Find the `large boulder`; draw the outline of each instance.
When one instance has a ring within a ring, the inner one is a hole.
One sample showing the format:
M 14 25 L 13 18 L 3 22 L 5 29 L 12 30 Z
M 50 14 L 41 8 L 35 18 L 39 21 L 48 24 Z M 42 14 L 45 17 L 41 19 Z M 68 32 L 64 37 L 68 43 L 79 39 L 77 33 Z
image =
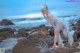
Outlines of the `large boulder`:
M 32 29 L 34 30 L 31 32 L 35 32 L 41 34 L 42 33 L 47 36 L 47 35 L 51 35 L 50 34 L 47 27 L 44 25 L 42 25 L 40 26 Z
M 30 35 L 28 38 L 21 41 L 13 48 L 13 53 L 39 53 L 41 48 L 43 47 L 47 47 L 46 48 L 53 43 L 53 37 L 49 36 L 46 36 L 42 34 L 38 34 L 40 35 Z
M 40 34 L 36 35 L 37 33 L 35 35 L 31 34 L 33 35 L 28 36 L 28 38 L 20 41 L 18 44 L 17 43 L 13 49 L 13 53 L 72 53 L 79 50 L 80 52 L 80 50 L 76 48 L 64 47 L 66 48 L 62 47 L 64 48 L 59 48 L 49 49 L 52 47 L 53 41 L 53 36 L 45 36 L 44 34 Z
M 77 30 L 77 32 L 76 30 L 73 36 L 75 42 L 79 40 L 80 38 L 80 31 Z
M 11 21 L 7 19 L 3 19 L 0 23 L 0 25 L 13 25 L 15 24 Z
M 71 25 L 72 29 L 76 31 L 75 32 L 73 36 L 75 42 L 76 41 L 80 38 L 80 19 L 79 19 L 77 20 L 73 23 Z
M 54 30 L 52 26 L 49 30 L 50 35 L 53 36 L 54 36 Z
M 2 40 L 8 37 L 11 37 L 13 35 L 14 31 L 10 28 L 3 28 L 1 29 L 0 30 L 0 40 Z
M 73 30 L 80 30 L 80 20 L 79 18 L 76 22 L 71 24 Z
M 27 37 L 29 35 L 30 29 L 22 28 L 20 29 L 19 29 L 17 34 L 16 35 L 16 36 L 21 37 Z
M 78 41 L 78 35 L 76 31 L 73 36 L 73 38 L 75 42 Z

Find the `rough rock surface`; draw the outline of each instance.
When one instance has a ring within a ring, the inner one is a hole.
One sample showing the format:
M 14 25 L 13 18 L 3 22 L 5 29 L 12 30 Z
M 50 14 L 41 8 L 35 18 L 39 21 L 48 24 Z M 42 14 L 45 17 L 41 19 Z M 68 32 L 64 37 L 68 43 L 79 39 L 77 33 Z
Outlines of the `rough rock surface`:
M 17 32 L 16 36 L 21 37 L 27 37 L 29 35 L 29 31 L 23 28 L 21 30 L 20 28 L 18 32 Z
M 74 37 L 74 41 L 77 41 L 80 37 L 80 19 L 78 19 L 75 24 L 73 22 L 71 25 L 72 29 L 75 30 L 74 36 L 72 37 Z
M 15 24 L 11 21 L 6 19 L 3 19 L 0 23 L 0 25 L 13 25 Z
M 80 37 L 80 31 L 75 31 L 74 36 L 73 34 L 74 41 L 78 41 Z
M 39 35 L 41 34 L 37 35 L 31 35 L 26 39 L 19 42 L 13 49 L 13 53 L 39 53 L 40 51 L 41 46 L 42 47 L 46 47 L 46 48 L 53 43 L 52 39 L 53 41 L 53 37 L 49 36 L 44 36 L 43 34 Z M 50 43 L 51 43 L 51 44 L 50 45 Z
M 47 36 L 47 35 L 51 35 L 50 34 L 47 27 L 45 25 L 41 25 L 41 26 L 34 28 L 33 27 L 33 32 L 37 32 L 38 34 L 42 34 L 41 33 Z
M 53 36 L 45 36 L 45 35 L 41 33 L 42 34 L 37 34 L 37 33 L 34 35 L 30 35 L 28 38 L 21 41 L 17 44 L 15 46 L 13 49 L 13 53 L 72 53 L 78 51 L 80 51 L 79 49 L 70 47 L 66 47 L 60 48 L 62 47 L 58 48 L 50 49 L 52 47 L 53 41 Z
M 52 27 L 50 27 L 49 32 L 51 36 L 54 36 L 54 31 Z
M 2 28 L 4 29 L 0 29 L 0 41 L 8 37 L 11 37 L 13 35 L 14 31 L 10 28 Z

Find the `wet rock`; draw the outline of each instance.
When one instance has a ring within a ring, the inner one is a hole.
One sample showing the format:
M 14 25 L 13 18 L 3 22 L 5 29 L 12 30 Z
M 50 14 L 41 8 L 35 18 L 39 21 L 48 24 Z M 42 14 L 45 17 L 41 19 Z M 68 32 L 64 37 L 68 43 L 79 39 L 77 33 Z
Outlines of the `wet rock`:
M 77 33 L 77 37 L 79 40 L 80 36 L 80 31 L 78 31 Z
M 73 48 L 75 48 L 79 46 L 79 43 L 78 42 L 74 42 L 73 44 Z
M 55 48 L 51 50 L 46 51 L 48 52 L 42 52 L 45 53 L 73 53 L 79 51 L 80 51 L 80 49 L 74 48 L 62 47 L 58 47 L 60 48 Z
M 80 51 L 76 52 L 73 53 L 80 53 Z
M 5 37 L 1 37 L 0 35 L 0 42 L 5 39 Z
M 37 35 L 31 35 L 26 39 L 19 42 L 13 49 L 13 53 L 40 53 L 40 49 L 45 47 L 46 49 L 51 42 L 52 45 L 53 41 L 53 37 L 49 36 L 44 36 L 43 34 L 39 35 L 41 34 Z
M 20 37 L 20 36 L 23 37 L 27 37 L 29 35 L 28 31 L 22 29 L 21 31 L 20 29 L 16 35 Z
M 73 36 L 75 42 L 79 40 L 80 36 L 80 31 L 75 31 L 75 32 Z
M 72 46 L 70 46 L 68 42 L 66 44 L 65 42 L 65 47 L 77 48 L 79 45 L 79 43 L 78 42 L 74 42 Z
M 79 23 L 80 23 L 80 19 L 76 22 Z
M 45 25 L 41 25 L 41 26 L 34 28 L 33 27 L 33 32 L 31 33 L 36 32 L 40 32 L 40 35 L 42 33 L 47 36 L 47 35 L 51 35 L 50 34 L 47 27 Z
M 76 42 L 78 39 L 78 37 L 76 36 L 78 36 L 76 31 L 73 36 L 74 41 Z
M 8 37 L 11 37 L 14 33 L 14 31 L 10 28 L 3 28 L 1 29 L 0 30 L 0 40 L 2 40 Z
M 9 20 L 5 19 L 3 19 L 0 23 L 0 25 L 14 25 L 14 23 Z
M 72 25 L 72 29 L 75 30 L 74 36 L 72 37 L 74 37 L 74 41 L 77 41 L 80 37 L 80 18 L 79 21 L 78 19 L 74 25 Z
M 52 27 L 49 29 L 49 32 L 52 37 L 53 35 L 54 37 L 54 31 Z
M 17 43 L 13 49 L 13 53 L 72 53 L 78 51 L 80 51 L 80 49 L 78 49 L 75 47 L 71 48 L 73 47 L 62 47 L 55 49 L 57 48 L 51 49 L 49 49 L 53 46 L 50 45 L 53 43 L 53 37 L 51 36 L 45 36 L 42 34 L 35 35 L 37 34 L 28 36 L 28 38 L 20 41 L 18 44 Z M 78 44 L 76 43 L 75 43 L 74 46 Z M 49 47 L 49 46 L 50 46 L 51 47 Z
M 78 27 L 80 26 L 72 26 L 72 30 L 78 30 Z
M 75 22 L 71 23 L 72 29 L 75 30 L 80 30 L 80 19 L 76 20 Z
M 57 48 L 59 49 L 55 49 L 54 52 L 55 53 L 72 53 L 78 51 L 80 51 L 80 49 L 74 48 Z

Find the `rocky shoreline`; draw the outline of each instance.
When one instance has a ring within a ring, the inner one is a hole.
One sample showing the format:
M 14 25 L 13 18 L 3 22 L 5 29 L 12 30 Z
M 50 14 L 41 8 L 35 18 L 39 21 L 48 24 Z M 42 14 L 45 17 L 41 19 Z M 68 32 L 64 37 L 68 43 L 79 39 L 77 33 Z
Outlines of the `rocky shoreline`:
M 0 22 L 0 27 L 3 26 L 5 26 L 1 28 L 0 29 L 0 48 L 4 47 L 5 48 L 7 44 L 6 44 L 8 41 L 8 45 L 8 47 L 12 47 L 10 46 L 15 45 L 10 49 L 6 50 L 6 53 L 74 53 L 80 51 L 80 20 L 78 20 L 77 19 L 76 24 L 71 23 L 72 30 L 76 31 L 75 32 L 74 37 L 73 35 L 75 43 L 74 42 L 73 47 L 70 47 L 67 42 L 68 41 L 64 41 L 65 45 L 65 47 L 64 48 L 60 48 L 50 49 L 52 46 L 53 42 L 53 38 L 54 36 L 52 27 L 50 27 L 43 25 L 31 28 L 23 28 L 13 27 L 11 26 L 15 26 L 15 24 L 9 20 L 5 19 Z M 6 25 L 8 27 L 5 27 Z M 1 43 L 6 43 L 3 45 L 4 44 Z M 10 41 L 9 43 L 8 40 L 9 41 Z

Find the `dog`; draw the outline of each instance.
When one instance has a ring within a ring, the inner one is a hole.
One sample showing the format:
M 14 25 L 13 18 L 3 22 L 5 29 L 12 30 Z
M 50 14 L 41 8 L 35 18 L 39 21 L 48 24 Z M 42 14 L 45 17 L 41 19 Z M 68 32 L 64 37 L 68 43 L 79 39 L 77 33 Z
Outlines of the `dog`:
M 56 47 L 60 46 L 63 47 L 64 47 L 63 41 L 64 40 L 60 37 L 63 36 L 68 39 L 68 42 L 71 47 L 74 42 L 73 37 L 74 31 L 70 31 L 69 29 L 69 25 L 66 21 L 62 19 L 62 20 L 52 15 L 48 10 L 48 6 L 46 4 L 43 9 L 41 11 L 43 15 L 48 22 L 50 22 L 50 23 L 52 26 L 54 30 L 53 34 L 54 32 L 54 41 L 53 48 Z M 61 33 L 59 32 L 62 31 Z M 57 44 L 58 42 L 58 46 Z

